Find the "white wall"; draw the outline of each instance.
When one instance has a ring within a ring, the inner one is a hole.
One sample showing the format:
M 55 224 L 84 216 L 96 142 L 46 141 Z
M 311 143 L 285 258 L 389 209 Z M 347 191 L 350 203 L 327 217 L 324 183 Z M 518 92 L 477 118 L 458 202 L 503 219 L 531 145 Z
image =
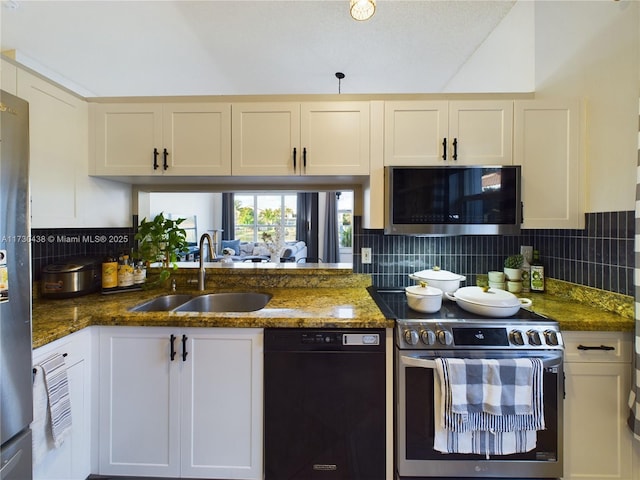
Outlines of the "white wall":
M 640 45 L 638 34 L 640 4 L 634 1 L 570 1 L 536 2 L 536 98 L 561 97 L 583 97 L 586 103 L 587 212 L 630 210 L 635 208 L 636 171 L 638 132 L 639 55 Z
M 203 192 L 191 193 L 180 192 L 178 193 L 155 192 L 149 194 L 149 216 L 152 217 L 162 212 L 166 215 L 171 214 L 177 217 L 185 218 L 194 215 L 197 217 L 197 237 L 208 231 L 221 228 L 221 216 L 222 208 L 221 193 L 201 193 Z

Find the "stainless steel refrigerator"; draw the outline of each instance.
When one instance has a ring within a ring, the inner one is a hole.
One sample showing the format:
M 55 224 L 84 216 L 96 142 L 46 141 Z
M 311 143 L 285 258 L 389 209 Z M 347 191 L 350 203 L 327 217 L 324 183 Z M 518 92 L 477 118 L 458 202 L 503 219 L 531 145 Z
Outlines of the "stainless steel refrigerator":
M 32 420 L 32 357 L 31 322 L 31 268 L 29 234 L 29 183 L 28 176 L 29 154 L 29 112 L 27 102 L 0 90 L 0 441 L 0 480 L 28 480 L 32 478 L 32 440 L 29 426 Z

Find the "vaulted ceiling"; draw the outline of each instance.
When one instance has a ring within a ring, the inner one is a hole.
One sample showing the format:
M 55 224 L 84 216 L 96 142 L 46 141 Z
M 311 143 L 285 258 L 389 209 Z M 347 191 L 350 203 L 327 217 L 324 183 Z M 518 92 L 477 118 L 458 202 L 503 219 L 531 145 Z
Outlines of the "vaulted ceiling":
M 15 50 L 17 60 L 87 96 L 306 94 L 338 93 L 339 84 L 334 72 L 344 72 L 346 76 L 340 83 L 341 93 L 430 93 L 451 91 L 451 84 L 518 2 L 505 0 L 378 0 L 377 12 L 370 21 L 358 22 L 349 17 L 348 0 L 285 0 L 229 1 L 207 0 L 111 1 L 3 0 L 1 10 L 1 50 Z

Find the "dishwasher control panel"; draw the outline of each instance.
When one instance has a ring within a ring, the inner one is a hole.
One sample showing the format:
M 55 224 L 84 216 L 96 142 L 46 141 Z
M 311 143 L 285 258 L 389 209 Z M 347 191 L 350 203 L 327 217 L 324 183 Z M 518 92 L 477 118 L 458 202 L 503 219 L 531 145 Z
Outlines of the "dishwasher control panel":
M 298 328 L 294 329 L 282 328 L 265 329 L 265 352 L 286 351 L 323 351 L 384 352 L 386 333 L 385 329 L 326 329 Z

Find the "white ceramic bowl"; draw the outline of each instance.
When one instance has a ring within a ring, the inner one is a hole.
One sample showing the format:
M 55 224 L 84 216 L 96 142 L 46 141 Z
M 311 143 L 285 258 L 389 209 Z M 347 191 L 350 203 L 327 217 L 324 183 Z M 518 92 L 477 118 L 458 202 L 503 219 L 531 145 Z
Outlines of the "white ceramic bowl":
M 408 306 L 414 310 L 424 313 L 433 313 L 439 311 L 442 305 L 443 293 L 438 287 L 416 285 L 418 286 L 414 286 L 406 287 L 405 291 L 407 299 Z
M 488 274 L 488 278 L 489 282 L 500 283 L 504 283 L 505 281 L 505 276 L 504 272 L 500 271 L 489 271 Z

